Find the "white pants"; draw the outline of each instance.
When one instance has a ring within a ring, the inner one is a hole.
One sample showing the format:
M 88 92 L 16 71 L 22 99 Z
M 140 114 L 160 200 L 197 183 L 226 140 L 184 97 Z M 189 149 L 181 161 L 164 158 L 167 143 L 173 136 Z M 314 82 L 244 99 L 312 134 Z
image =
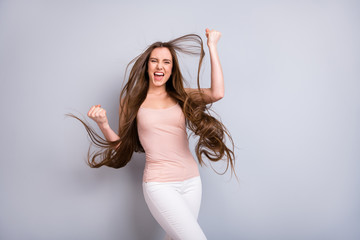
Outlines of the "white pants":
M 153 216 L 161 226 L 167 234 L 165 237 L 166 240 L 170 239 L 183 240 L 202 240 L 206 238 L 197 221 L 197 219 L 201 203 L 202 187 L 200 176 L 198 176 L 184 181 L 174 182 L 143 182 L 143 191 L 146 202 Z

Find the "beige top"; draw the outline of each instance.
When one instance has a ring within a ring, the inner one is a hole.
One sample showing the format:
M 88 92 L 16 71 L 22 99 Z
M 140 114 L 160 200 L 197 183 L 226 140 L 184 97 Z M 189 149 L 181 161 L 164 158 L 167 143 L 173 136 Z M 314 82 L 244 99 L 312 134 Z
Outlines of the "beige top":
M 182 181 L 199 175 L 198 166 L 189 149 L 189 144 L 186 131 L 185 118 L 181 108 L 179 104 L 163 109 L 140 108 L 137 114 L 137 128 L 140 141 L 145 151 L 146 157 L 146 161 L 143 178 L 143 182 L 165 182 Z

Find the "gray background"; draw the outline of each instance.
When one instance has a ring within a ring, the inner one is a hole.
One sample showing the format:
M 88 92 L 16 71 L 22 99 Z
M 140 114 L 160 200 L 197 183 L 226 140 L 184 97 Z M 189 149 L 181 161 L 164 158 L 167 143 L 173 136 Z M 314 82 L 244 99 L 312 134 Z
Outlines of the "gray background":
M 100 104 L 107 109 L 112 127 L 117 130 L 118 97 L 127 63 L 155 40 L 165 41 L 189 33 L 198 33 L 205 39 L 204 29 L 208 27 L 221 31 L 223 35 L 218 46 L 226 83 L 226 97 L 213 106 L 232 134 L 236 145 L 236 167 L 239 183 L 228 174 L 218 176 L 209 166 L 201 168 L 203 184 L 203 198 L 199 222 L 209 239 L 276 240 L 351 240 L 360 239 L 359 178 L 360 106 L 359 81 L 360 1 L 191 1 L 162 2 L 150 1 L 135 2 L 125 1 L 4 1 L 0 1 L 0 61 L 1 97 L 0 239 L 131 239 L 161 239 L 164 233 L 150 214 L 142 195 L 141 182 L 145 156 L 138 153 L 124 169 L 91 169 L 84 164 L 89 143 L 86 132 L 77 121 L 63 117 L 68 112 L 85 115 L 91 105 Z M 191 86 L 195 86 L 195 59 L 184 58 L 184 73 Z M 202 73 L 202 86 L 209 87 L 209 57 L 207 53 Z M 225 166 L 221 163 L 212 165 L 219 171 Z M 192 149 L 196 139 L 191 138 Z

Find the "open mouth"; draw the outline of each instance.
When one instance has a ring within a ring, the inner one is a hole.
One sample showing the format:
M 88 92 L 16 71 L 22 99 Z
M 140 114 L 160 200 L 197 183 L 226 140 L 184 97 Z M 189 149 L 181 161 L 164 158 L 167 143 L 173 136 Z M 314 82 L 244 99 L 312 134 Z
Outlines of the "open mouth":
M 155 72 L 154 75 L 154 79 L 159 81 L 160 80 L 164 77 L 164 73 L 159 72 Z
M 164 73 L 159 72 L 155 72 L 154 75 L 157 76 L 164 76 Z

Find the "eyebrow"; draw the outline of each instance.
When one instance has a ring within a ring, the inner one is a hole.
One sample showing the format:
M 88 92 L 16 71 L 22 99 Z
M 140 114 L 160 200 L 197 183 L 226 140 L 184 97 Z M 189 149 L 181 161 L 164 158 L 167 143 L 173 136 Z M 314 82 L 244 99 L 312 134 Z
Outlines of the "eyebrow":
M 151 57 L 150 60 L 153 59 L 157 60 L 159 59 L 155 57 Z M 171 63 L 171 60 L 169 59 L 162 59 L 165 61 L 170 61 Z

